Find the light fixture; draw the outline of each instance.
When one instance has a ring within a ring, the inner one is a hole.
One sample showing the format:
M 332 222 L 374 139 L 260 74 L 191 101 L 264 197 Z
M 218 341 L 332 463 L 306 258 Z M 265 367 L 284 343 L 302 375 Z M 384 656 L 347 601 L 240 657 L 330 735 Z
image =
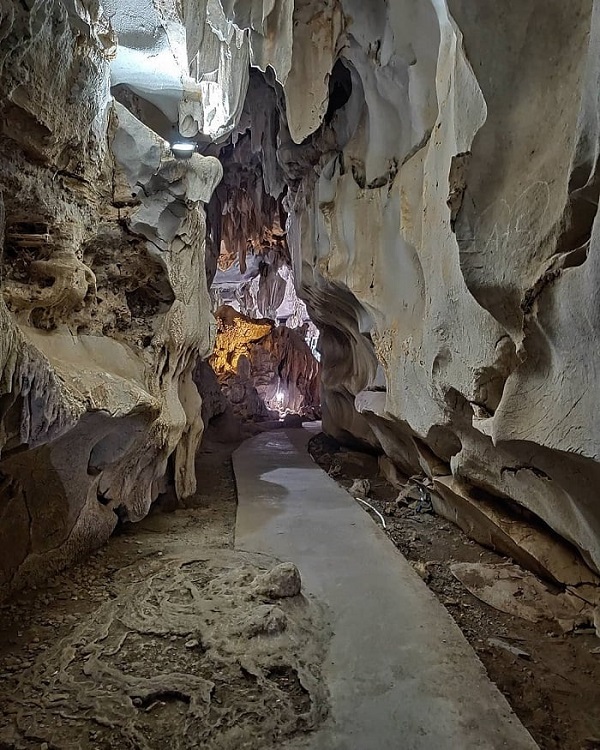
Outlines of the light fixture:
M 196 149 L 196 143 L 189 141 L 176 141 L 169 144 L 174 157 L 180 159 L 185 159 L 190 158 L 192 154 Z

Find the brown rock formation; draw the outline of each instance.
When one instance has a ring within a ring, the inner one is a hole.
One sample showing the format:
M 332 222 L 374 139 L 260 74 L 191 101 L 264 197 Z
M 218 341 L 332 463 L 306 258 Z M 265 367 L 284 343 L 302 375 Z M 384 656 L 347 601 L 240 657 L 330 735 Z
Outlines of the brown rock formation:
M 217 313 L 217 335 L 214 352 L 210 361 L 222 387 L 236 414 L 245 420 L 278 418 L 280 414 L 292 413 L 314 418 L 319 412 L 319 366 L 304 338 L 305 330 L 276 326 L 271 320 L 253 320 L 237 312 L 229 306 L 222 306 Z

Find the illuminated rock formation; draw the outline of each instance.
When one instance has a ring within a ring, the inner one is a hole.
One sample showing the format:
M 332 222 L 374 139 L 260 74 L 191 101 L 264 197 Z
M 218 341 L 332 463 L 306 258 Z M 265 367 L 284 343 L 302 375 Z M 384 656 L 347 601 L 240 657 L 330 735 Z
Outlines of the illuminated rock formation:
M 271 320 L 255 320 L 236 312 L 232 307 L 224 306 L 217 311 L 217 334 L 214 351 L 210 363 L 235 414 L 244 420 L 277 419 L 281 415 L 289 413 L 315 418 L 319 413 L 320 398 L 319 394 L 320 380 L 319 365 L 305 340 L 306 328 L 291 329 L 284 326 L 276 326 Z

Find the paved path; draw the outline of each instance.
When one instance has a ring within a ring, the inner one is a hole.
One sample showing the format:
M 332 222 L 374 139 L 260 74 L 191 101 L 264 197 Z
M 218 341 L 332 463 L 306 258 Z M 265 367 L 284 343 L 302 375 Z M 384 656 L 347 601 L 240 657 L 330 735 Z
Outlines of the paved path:
M 300 429 L 264 433 L 244 443 L 233 456 L 239 500 L 236 530 L 236 548 L 271 555 L 298 565 L 305 589 L 326 605 L 334 633 L 324 671 L 331 696 L 331 715 L 324 727 L 304 740 L 286 746 L 286 750 L 466 750 L 535 750 L 537 746 L 486 674 L 484 668 L 451 617 L 367 513 L 312 461 L 305 448 L 311 432 Z

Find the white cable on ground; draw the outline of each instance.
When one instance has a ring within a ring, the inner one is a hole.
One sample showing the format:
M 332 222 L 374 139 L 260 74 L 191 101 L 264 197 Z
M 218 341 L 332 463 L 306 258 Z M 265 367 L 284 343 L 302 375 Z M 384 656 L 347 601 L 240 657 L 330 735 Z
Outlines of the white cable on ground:
M 355 498 L 357 501 L 362 503 L 373 511 L 378 516 L 382 523 L 383 529 L 386 529 L 386 523 L 384 518 L 380 512 L 372 505 L 366 501 L 360 498 Z

